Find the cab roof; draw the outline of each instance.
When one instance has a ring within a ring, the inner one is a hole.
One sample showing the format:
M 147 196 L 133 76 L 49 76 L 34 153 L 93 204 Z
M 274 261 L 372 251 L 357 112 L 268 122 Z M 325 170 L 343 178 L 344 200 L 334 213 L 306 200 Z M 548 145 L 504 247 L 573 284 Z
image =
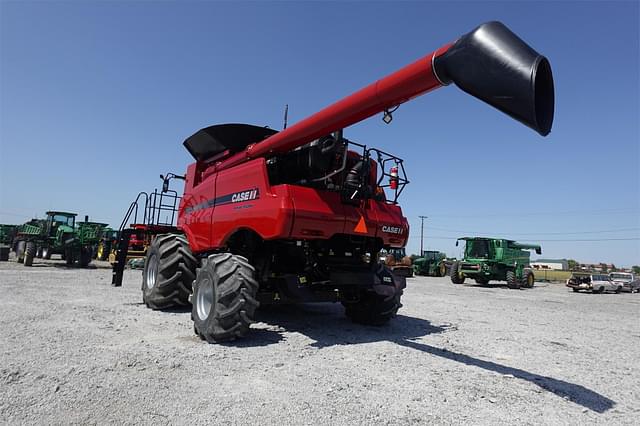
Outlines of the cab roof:
M 250 145 L 260 142 L 269 137 L 279 132 L 278 131 L 265 127 L 239 123 L 223 124 L 215 125 L 201 129 L 185 140 L 183 144 L 196 161 L 205 161 L 228 150 L 232 153 L 240 152 Z
M 71 217 L 75 217 L 78 215 L 75 213 L 60 211 L 47 211 L 46 214 L 49 215 L 61 215 Z

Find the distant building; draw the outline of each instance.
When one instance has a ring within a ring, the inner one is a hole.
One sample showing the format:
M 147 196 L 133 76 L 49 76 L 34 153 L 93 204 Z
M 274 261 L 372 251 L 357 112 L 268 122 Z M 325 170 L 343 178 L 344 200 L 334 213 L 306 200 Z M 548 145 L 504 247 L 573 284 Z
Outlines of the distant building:
M 568 270 L 568 259 L 538 259 L 531 262 L 531 266 L 535 269 L 544 270 L 560 270 L 564 271 Z
M 579 270 L 588 271 L 595 271 L 602 272 L 611 271 L 616 268 L 614 264 L 598 263 L 593 264 L 587 263 L 579 263 L 577 267 L 578 267 Z

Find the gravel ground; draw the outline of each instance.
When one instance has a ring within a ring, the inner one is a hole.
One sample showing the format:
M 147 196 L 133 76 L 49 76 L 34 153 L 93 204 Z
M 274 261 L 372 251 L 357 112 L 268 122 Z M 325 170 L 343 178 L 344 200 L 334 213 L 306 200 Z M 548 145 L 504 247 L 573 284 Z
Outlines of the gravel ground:
M 68 269 L 59 261 L 37 261 L 31 269 L 9 261 L 0 264 L 0 421 L 9 424 L 125 423 L 130 424 L 216 423 L 235 424 L 408 424 L 412 423 L 463 424 L 578 424 L 591 423 L 640 424 L 640 294 L 574 294 L 561 285 L 536 283 L 534 290 L 510 290 L 505 287 L 453 286 L 447 278 L 409 278 L 400 314 L 390 325 L 378 328 L 354 325 L 345 318 L 339 305 L 325 304 L 265 309 L 248 338 L 231 344 L 210 345 L 193 336 L 190 311 L 155 312 L 141 305 L 141 271 L 126 271 L 123 288 L 110 287 L 111 274 L 106 262 L 87 270 Z

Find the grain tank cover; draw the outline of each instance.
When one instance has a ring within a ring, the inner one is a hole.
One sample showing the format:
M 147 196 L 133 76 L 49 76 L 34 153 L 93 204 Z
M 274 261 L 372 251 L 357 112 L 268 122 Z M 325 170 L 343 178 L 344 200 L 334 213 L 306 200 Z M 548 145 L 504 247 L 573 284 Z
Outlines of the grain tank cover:
M 234 153 L 244 150 L 247 146 L 261 141 L 268 137 L 278 133 L 276 130 L 264 127 L 245 124 L 237 124 L 224 124 L 211 126 L 200 130 L 185 140 L 183 144 L 192 156 L 198 161 L 205 161 L 227 150 Z

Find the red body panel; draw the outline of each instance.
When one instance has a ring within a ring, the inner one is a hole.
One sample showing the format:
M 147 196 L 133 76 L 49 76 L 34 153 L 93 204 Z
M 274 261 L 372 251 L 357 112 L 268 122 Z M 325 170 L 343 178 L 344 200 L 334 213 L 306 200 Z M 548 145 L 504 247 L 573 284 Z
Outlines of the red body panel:
M 343 204 L 340 193 L 287 184 L 270 186 L 266 170 L 266 162 L 262 157 L 206 177 L 194 188 L 191 183 L 197 181 L 196 164 L 189 165 L 185 185 L 185 194 L 180 205 L 178 225 L 185 233 L 194 252 L 203 252 L 224 247 L 228 238 L 239 229 L 251 229 L 265 240 L 290 239 L 300 240 L 327 239 L 336 234 L 347 234 L 380 238 L 385 246 L 401 247 L 405 245 L 408 235 L 408 223 L 399 206 L 380 201 L 363 200 L 357 205 Z M 364 219 L 365 232 L 357 225 Z

